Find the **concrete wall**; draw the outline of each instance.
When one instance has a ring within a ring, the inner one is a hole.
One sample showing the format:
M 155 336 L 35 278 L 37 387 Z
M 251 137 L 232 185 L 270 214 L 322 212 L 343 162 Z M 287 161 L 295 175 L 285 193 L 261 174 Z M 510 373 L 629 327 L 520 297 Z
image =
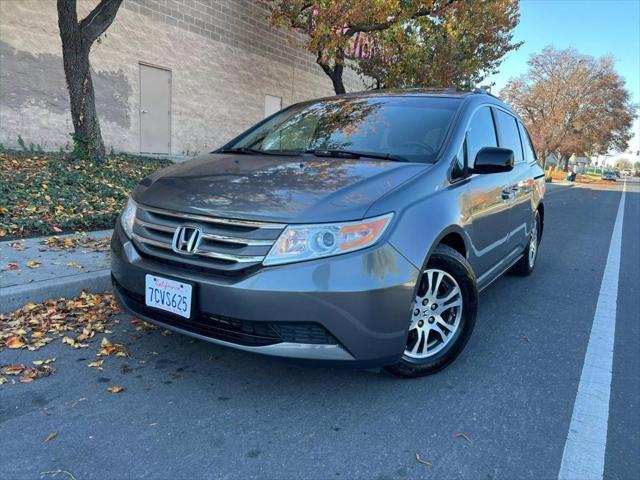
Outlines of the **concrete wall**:
M 125 0 L 112 26 L 92 49 L 91 58 L 98 110 L 105 144 L 120 151 L 138 152 L 140 138 L 139 107 L 139 62 L 170 68 L 172 75 L 172 97 L 171 154 L 181 155 L 212 150 L 264 117 L 264 95 L 282 96 L 283 106 L 297 101 L 332 94 L 331 83 L 309 55 L 296 43 L 295 35 L 277 30 L 270 26 L 264 12 L 251 1 L 227 0 Z M 62 62 L 55 0 L 0 0 L 0 142 L 7 146 L 15 146 L 19 134 L 29 143 L 39 144 L 46 150 L 54 150 L 69 143 L 72 129 Z M 78 0 L 79 18 L 83 18 L 99 1 L 95 0 Z M 359 90 L 363 85 L 350 70 L 345 77 L 348 90 Z

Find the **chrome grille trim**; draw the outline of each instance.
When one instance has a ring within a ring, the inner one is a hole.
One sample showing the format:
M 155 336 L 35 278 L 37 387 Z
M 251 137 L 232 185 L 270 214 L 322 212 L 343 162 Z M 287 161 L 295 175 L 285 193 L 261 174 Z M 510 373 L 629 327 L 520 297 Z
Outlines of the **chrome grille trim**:
M 240 245 L 253 246 L 272 246 L 276 240 L 257 240 L 240 238 L 221 235 L 206 233 L 202 235 L 204 239 L 205 239 L 223 242 Z
M 244 227 L 267 229 L 284 229 L 286 224 L 243 220 L 215 217 L 203 216 L 205 215 L 190 214 L 161 209 L 138 204 L 138 207 L 143 210 L 161 215 L 169 216 L 186 220 L 192 220 L 215 224 L 219 224 Z
M 196 250 L 190 257 L 196 256 L 197 257 L 204 257 L 222 260 L 232 261 L 238 263 L 258 263 L 264 261 L 264 256 L 242 256 L 208 251 Z M 142 243 L 161 248 L 173 251 L 172 245 L 144 237 L 134 233 L 132 238 Z
M 151 239 L 146 238 L 134 233 L 133 234 L 133 239 L 141 243 L 142 243 L 157 247 L 173 251 L 171 244 L 169 244 Z
M 141 220 L 136 217 L 134 220 L 134 222 L 146 228 L 148 228 L 154 230 L 172 233 L 172 234 L 175 233 L 176 228 L 163 225 L 155 224 L 151 223 Z
M 250 246 L 272 246 L 275 242 L 275 240 L 256 240 L 209 233 L 204 233 L 203 238 L 205 239 L 239 245 Z M 148 229 L 154 230 L 171 233 L 171 234 L 175 233 L 176 228 L 148 222 L 135 218 L 134 222 Z

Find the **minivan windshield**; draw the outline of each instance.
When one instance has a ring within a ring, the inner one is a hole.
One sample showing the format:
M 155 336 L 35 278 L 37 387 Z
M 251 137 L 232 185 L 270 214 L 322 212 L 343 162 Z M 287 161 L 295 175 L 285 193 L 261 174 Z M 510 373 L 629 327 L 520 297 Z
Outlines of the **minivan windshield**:
M 355 152 L 366 156 L 367 152 L 379 158 L 401 159 L 413 162 L 433 163 L 441 147 L 454 115 L 460 104 L 460 98 L 447 98 L 411 96 L 389 96 L 385 97 L 365 97 L 339 98 L 295 105 L 280 112 L 264 123 L 242 135 L 236 142 L 225 146 L 224 151 L 233 150 L 244 153 L 285 154 L 320 153 L 340 157 L 342 153 Z

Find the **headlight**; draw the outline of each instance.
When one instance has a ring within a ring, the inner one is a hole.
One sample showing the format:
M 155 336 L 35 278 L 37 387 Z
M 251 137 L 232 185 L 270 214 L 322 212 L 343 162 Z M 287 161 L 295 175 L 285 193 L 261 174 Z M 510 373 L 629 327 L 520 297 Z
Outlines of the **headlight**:
M 294 225 L 286 227 L 277 240 L 264 260 L 263 265 L 274 265 L 326 257 L 359 250 L 370 246 L 376 243 L 389 225 L 394 214 L 390 213 L 385 215 L 354 222 L 307 225 Z
M 133 232 L 133 226 L 136 215 L 136 203 L 129 197 L 126 205 L 121 215 L 121 224 L 126 235 L 131 239 Z

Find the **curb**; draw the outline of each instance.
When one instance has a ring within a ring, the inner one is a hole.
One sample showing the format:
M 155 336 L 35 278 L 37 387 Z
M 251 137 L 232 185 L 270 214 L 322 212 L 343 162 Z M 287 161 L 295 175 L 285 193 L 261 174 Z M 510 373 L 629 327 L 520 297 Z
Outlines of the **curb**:
M 111 290 L 110 269 L 104 269 L 60 279 L 52 279 L 35 282 L 29 284 L 0 288 L 0 313 L 7 313 L 20 308 L 27 303 L 36 303 L 60 297 L 71 298 L 76 296 L 83 290 L 92 293 L 101 293 Z

